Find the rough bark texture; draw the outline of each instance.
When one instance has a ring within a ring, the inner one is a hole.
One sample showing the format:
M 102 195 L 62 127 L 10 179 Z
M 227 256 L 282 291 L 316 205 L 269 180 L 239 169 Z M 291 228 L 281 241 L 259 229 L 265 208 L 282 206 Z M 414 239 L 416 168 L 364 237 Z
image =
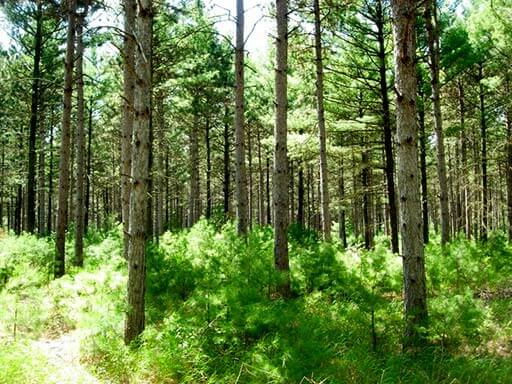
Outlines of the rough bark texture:
M 68 21 L 66 46 L 65 69 L 63 104 L 63 110 L 61 130 L 61 139 L 59 167 L 59 178 L 58 205 L 56 231 L 56 252 L 55 269 L 54 274 L 56 278 L 63 276 L 65 272 L 65 235 L 67 223 L 70 167 L 69 168 L 70 156 L 70 140 L 71 122 L 72 102 L 74 50 L 76 10 L 76 0 L 71 0 L 68 4 Z
M 288 170 L 287 147 L 287 92 L 288 26 L 288 8 L 287 0 L 276 0 L 276 12 L 277 26 L 276 49 L 275 92 L 275 125 L 274 136 L 275 140 L 274 157 L 273 190 L 274 224 L 275 237 L 274 248 L 274 257 L 276 269 L 282 274 L 278 289 L 281 295 L 287 298 L 290 294 L 290 283 L 287 234 L 288 228 Z
M 417 85 L 415 57 L 416 46 L 415 29 L 415 18 L 416 1 L 412 0 L 392 0 L 395 71 L 395 84 L 397 112 L 397 171 L 400 201 L 400 220 L 403 266 L 404 290 L 405 327 L 404 348 L 420 345 L 424 342 L 423 334 L 419 327 L 427 326 L 427 311 L 423 240 L 422 231 L 422 219 L 418 213 L 421 209 L 418 169 L 416 112 L 416 89 Z
M 121 149 L 121 195 L 122 217 L 124 233 L 129 231 L 130 189 L 131 182 L 130 178 L 131 170 L 131 151 L 134 116 L 133 110 L 134 106 L 135 72 L 135 56 L 136 42 L 134 36 L 134 32 L 136 8 L 136 0 L 124 0 L 124 43 L 123 54 L 124 58 L 123 71 L 123 90 L 124 98 Z M 124 243 L 123 254 L 127 259 L 128 251 L 128 236 L 124 236 Z
M 427 0 L 425 7 L 425 12 L 424 16 L 428 39 L 429 62 L 431 78 L 434 128 L 435 128 L 437 152 L 437 168 L 440 193 L 439 192 L 441 224 L 441 242 L 444 246 L 450 239 L 450 217 L 448 197 L 448 190 L 446 165 L 444 143 L 444 137 L 442 123 L 442 118 L 440 92 L 439 69 L 440 52 L 439 51 L 439 28 L 437 20 L 437 13 L 436 0 Z
M 146 271 L 145 258 L 147 219 L 147 197 L 149 176 L 150 130 L 151 87 L 151 57 L 152 35 L 152 0 L 140 0 L 136 21 L 137 25 L 137 37 L 139 41 L 136 59 L 136 85 L 134 99 L 134 117 L 132 148 L 131 180 L 129 229 L 128 270 L 128 308 L 125 326 L 124 341 L 128 344 L 138 337 L 144 329 L 145 319 L 145 275 Z
M 36 136 L 38 125 L 38 113 L 40 89 L 40 65 L 42 49 L 42 1 L 37 1 L 36 24 L 33 67 L 32 80 L 31 109 L 31 113 L 29 135 L 28 162 L 27 195 L 27 224 L 26 228 L 28 232 L 33 233 L 35 229 L 35 221 L 36 217 L 35 206 L 36 197 L 35 192 L 36 156 Z
M 88 2 L 85 1 L 83 13 L 77 18 L 76 41 L 77 58 L 76 63 L 77 108 L 76 157 L 76 185 L 75 218 L 75 255 L 74 264 L 79 267 L 83 267 L 83 247 L 84 225 L 84 195 L 85 181 L 84 177 L 85 173 L 85 149 L 84 106 L 83 54 L 84 52 L 83 33 L 83 28 L 88 9 Z
M 324 96 L 323 73 L 323 59 L 321 35 L 320 0 L 313 0 L 314 7 L 315 29 L 315 52 L 316 74 L 316 93 L 317 109 L 319 144 L 320 166 L 320 193 L 321 207 L 322 229 L 325 240 L 330 240 L 331 236 L 331 220 L 329 207 L 330 203 L 328 184 L 328 178 L 326 140 L 326 134 L 324 110 Z
M 236 140 L 235 144 L 236 156 L 236 170 L 235 174 L 236 178 L 237 217 L 237 226 L 238 232 L 241 236 L 247 232 L 248 208 L 247 185 L 245 163 L 245 143 L 244 120 L 244 5 L 243 0 L 237 0 L 236 46 L 235 53 L 235 136 Z

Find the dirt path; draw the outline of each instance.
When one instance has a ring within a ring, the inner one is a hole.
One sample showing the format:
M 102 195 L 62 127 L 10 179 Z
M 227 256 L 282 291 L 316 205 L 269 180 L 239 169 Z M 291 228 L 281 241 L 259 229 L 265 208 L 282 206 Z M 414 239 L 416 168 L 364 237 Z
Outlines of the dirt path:
M 80 342 L 85 336 L 82 330 L 74 330 L 63 335 L 56 339 L 43 339 L 35 341 L 31 345 L 46 357 L 51 365 L 55 367 L 55 374 L 47 378 L 47 383 L 66 384 L 98 384 L 102 383 L 83 367 L 80 362 Z

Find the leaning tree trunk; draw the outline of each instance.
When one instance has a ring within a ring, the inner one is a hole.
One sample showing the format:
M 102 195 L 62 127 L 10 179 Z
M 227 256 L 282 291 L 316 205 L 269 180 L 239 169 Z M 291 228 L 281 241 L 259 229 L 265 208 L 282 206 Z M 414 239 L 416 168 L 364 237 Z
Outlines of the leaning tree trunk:
M 421 207 L 418 168 L 416 109 L 416 88 L 417 84 L 415 56 L 416 46 L 415 26 L 416 14 L 416 0 L 392 0 L 395 71 L 395 84 L 397 112 L 397 171 L 400 201 L 400 222 L 401 232 L 404 288 L 405 330 L 404 347 L 410 347 L 424 344 L 424 336 L 420 327 L 425 327 L 427 323 L 426 282 L 425 275 L 423 239 L 422 231 Z
M 61 140 L 59 164 L 59 178 L 58 205 L 56 231 L 56 250 L 55 269 L 54 274 L 56 278 L 63 276 L 65 272 L 65 235 L 67 223 L 70 167 L 70 141 L 72 102 L 73 76 L 74 49 L 76 9 L 76 0 L 70 0 L 68 4 L 68 22 L 66 47 L 65 70 L 62 123 L 61 128 Z
M 151 97 L 151 62 L 152 28 L 153 13 L 151 0 L 140 0 L 138 12 L 136 19 L 137 37 L 139 41 L 136 57 L 135 76 L 136 76 L 134 100 L 134 116 L 132 153 L 129 228 L 129 233 L 124 235 L 129 237 L 128 260 L 128 308 L 125 325 L 124 339 L 126 344 L 130 343 L 141 334 L 144 329 L 145 323 L 145 275 L 146 271 L 145 256 L 148 205 L 147 198 L 149 175 Z
M 277 26 L 276 49 L 275 92 L 276 115 L 274 135 L 275 139 L 273 184 L 274 228 L 275 233 L 274 252 L 275 268 L 281 273 L 278 289 L 281 295 L 287 298 L 290 294 L 290 283 L 287 234 L 288 230 L 288 170 L 287 147 L 287 94 L 288 24 L 288 7 L 287 0 L 276 0 L 276 13 Z
M 134 105 L 135 73 L 135 55 L 136 43 L 134 35 L 136 4 L 136 0 L 124 0 L 124 43 L 123 54 L 124 58 L 123 71 L 123 90 L 124 98 L 121 149 L 121 198 L 123 229 L 126 234 L 129 229 L 130 193 L 131 155 L 132 136 L 134 117 L 133 109 Z M 128 255 L 128 246 L 129 236 L 124 236 L 124 241 L 123 253 L 126 259 Z
M 315 34 L 315 51 L 316 73 L 316 95 L 317 107 L 318 127 L 319 143 L 320 165 L 320 190 L 322 229 L 325 240 L 330 240 L 331 236 L 331 220 L 329 206 L 330 203 L 328 185 L 327 153 L 326 144 L 326 134 L 324 108 L 323 64 L 321 35 L 320 0 L 314 0 Z
M 238 233 L 243 236 L 247 231 L 248 209 L 247 186 L 245 163 L 245 145 L 244 122 L 244 5 L 243 0 L 237 0 L 236 46 L 235 53 L 235 134 L 236 140 L 235 144 L 236 154 L 236 173 L 235 171 L 236 183 L 237 211 Z
M 437 168 L 440 193 L 439 192 L 441 221 L 441 241 L 442 245 L 446 244 L 450 239 L 450 216 L 448 200 L 448 194 L 447 175 L 444 144 L 444 138 L 442 124 L 441 102 L 440 95 L 439 68 L 439 27 L 437 19 L 437 13 L 436 0 L 427 0 L 424 15 L 428 38 L 429 56 L 429 61 L 431 77 L 434 125 L 437 144 Z
M 83 69 L 83 55 L 84 51 L 83 36 L 83 28 L 88 9 L 88 3 L 86 0 L 83 12 L 78 18 L 76 33 L 77 41 L 76 81 L 77 89 L 77 127 L 76 150 L 76 159 L 77 163 L 76 170 L 76 193 L 75 228 L 75 257 L 74 264 L 79 267 L 83 267 L 83 247 L 84 225 L 84 194 L 85 182 L 84 178 L 85 170 L 85 140 L 84 117 L 84 92 Z

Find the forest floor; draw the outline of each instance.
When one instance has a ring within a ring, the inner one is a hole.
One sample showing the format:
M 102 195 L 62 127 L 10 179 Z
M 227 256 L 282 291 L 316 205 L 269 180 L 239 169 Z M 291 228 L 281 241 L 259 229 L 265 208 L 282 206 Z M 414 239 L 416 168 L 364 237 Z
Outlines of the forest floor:
M 47 378 L 48 382 L 54 382 L 60 384 L 100 384 L 101 382 L 95 377 L 81 364 L 80 345 L 86 335 L 84 331 L 79 329 L 75 329 L 54 339 L 40 339 L 32 342 L 32 347 L 46 357 L 49 364 L 53 366 L 52 375 Z

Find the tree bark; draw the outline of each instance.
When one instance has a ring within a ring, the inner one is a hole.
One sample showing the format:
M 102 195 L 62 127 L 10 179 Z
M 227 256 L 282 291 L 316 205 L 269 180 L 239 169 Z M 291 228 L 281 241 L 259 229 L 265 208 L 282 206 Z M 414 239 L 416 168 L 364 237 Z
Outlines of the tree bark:
M 139 0 L 139 6 L 136 19 L 137 37 L 139 41 L 136 57 L 136 84 L 134 96 L 134 118 L 132 147 L 131 176 L 129 228 L 128 273 L 128 308 L 125 325 L 124 339 L 126 344 L 130 343 L 140 335 L 144 329 L 145 323 L 145 276 L 146 272 L 145 251 L 147 236 L 147 213 L 148 203 L 147 199 L 149 175 L 151 100 L 151 61 L 153 6 L 151 0 Z
M 449 209 L 447 175 L 444 144 L 444 137 L 442 123 L 439 74 L 439 27 L 437 19 L 437 11 L 436 0 L 426 0 L 424 17 L 428 37 L 429 61 L 431 79 L 434 125 L 437 143 L 437 168 L 440 192 L 439 195 L 441 223 L 441 244 L 444 245 L 450 240 L 450 213 Z
M 427 166 L 426 163 L 426 141 L 427 139 L 425 131 L 425 119 L 424 100 L 424 96 L 420 85 L 419 97 L 420 95 L 420 102 L 418 106 L 418 123 L 419 127 L 420 153 L 421 188 L 422 209 L 423 229 L 423 244 L 429 244 L 429 225 L 428 192 Z
M 31 112 L 29 136 L 28 165 L 27 192 L 27 231 L 34 234 L 35 226 L 36 211 L 35 208 L 36 204 L 35 185 L 36 163 L 36 136 L 38 125 L 38 109 L 40 101 L 40 65 L 42 50 L 42 16 L 43 18 L 42 10 L 43 2 L 38 0 L 36 14 L 36 26 L 34 52 L 33 70 L 32 79 Z
M 226 219 L 229 215 L 230 207 L 229 201 L 230 189 L 230 154 L 229 125 L 228 121 L 229 113 L 229 109 L 226 102 L 225 107 L 224 120 L 223 143 L 223 191 L 224 215 Z
M 66 47 L 65 70 L 62 123 L 61 128 L 61 140 L 59 164 L 59 179 L 58 202 L 56 237 L 56 255 L 54 276 L 57 278 L 63 276 L 65 272 L 65 234 L 67 225 L 70 166 L 70 143 L 71 123 L 73 80 L 74 44 L 75 36 L 76 0 L 70 0 L 68 3 L 68 22 Z
M 405 329 L 404 348 L 424 345 L 424 335 L 420 327 L 427 327 L 427 316 L 426 285 L 424 259 L 424 251 L 422 235 L 422 223 L 421 216 L 417 214 L 421 209 L 418 169 L 416 110 L 416 88 L 417 84 L 415 56 L 416 48 L 415 23 L 416 17 L 416 0 L 392 0 L 393 25 L 395 70 L 395 82 L 397 113 L 397 169 L 400 203 L 400 225 L 401 229 L 404 289 Z
M 86 183 L 85 211 L 84 224 L 84 232 L 87 233 L 89 228 L 90 208 L 90 199 L 92 171 L 92 136 L 93 130 L 92 126 L 93 110 L 93 102 L 91 98 L 89 110 L 88 129 L 87 157 Z
M 45 207 L 45 181 L 46 176 L 45 171 L 45 138 L 46 134 L 45 125 L 45 118 L 41 112 L 41 118 L 39 122 L 39 156 L 38 163 L 38 190 L 37 197 L 38 201 L 37 208 L 38 213 L 37 216 L 37 220 L 38 236 L 44 236 L 46 228 L 45 215 L 46 214 Z M 0 213 L 0 227 L 1 225 L 1 211 Z
M 236 170 L 235 174 L 236 178 L 237 214 L 237 227 L 239 235 L 243 235 L 247 233 L 248 208 L 247 185 L 245 162 L 245 144 L 244 121 L 244 4 L 243 0 L 237 0 L 236 46 L 235 51 L 235 136 L 236 140 L 235 144 L 236 154 Z
M 85 170 L 85 149 L 84 106 L 83 56 L 84 51 L 83 34 L 83 29 L 88 10 L 88 1 L 85 1 L 83 13 L 79 15 L 77 19 L 76 40 L 77 40 L 76 47 L 77 52 L 76 71 L 77 101 L 77 119 L 76 154 L 76 188 L 75 233 L 75 255 L 74 264 L 79 267 L 83 267 L 83 247 L 84 225 L 84 192 L 85 182 L 84 178 Z
M 136 9 L 136 0 L 123 0 L 124 14 L 124 40 L 123 55 L 124 59 L 123 68 L 123 96 L 124 94 L 121 149 L 121 195 L 122 213 L 123 229 L 126 234 L 129 229 L 130 195 L 131 154 L 133 127 L 134 121 L 134 103 L 135 77 L 135 57 L 136 43 L 134 33 Z M 128 257 L 128 246 L 129 236 L 124 236 L 123 251 L 125 259 Z
M 210 219 L 212 211 L 212 200 L 211 181 L 212 173 L 211 150 L 210 125 L 209 117 L 207 117 L 206 120 L 205 134 L 206 154 L 206 214 L 206 218 Z
M 276 0 L 276 17 L 277 25 L 276 48 L 275 93 L 275 125 L 274 136 L 275 140 L 274 153 L 273 196 L 275 241 L 274 246 L 274 256 L 275 266 L 280 275 L 278 290 L 283 297 L 290 297 L 290 283 L 287 234 L 288 230 L 288 169 L 287 146 L 287 101 L 288 37 L 288 0 Z
M 345 200 L 344 202 L 345 197 L 344 174 L 343 158 L 341 158 L 340 161 L 339 189 L 340 200 L 339 217 L 339 237 L 342 242 L 343 248 L 347 248 L 346 226 L 345 221 L 346 221 Z
M 320 0 L 313 0 L 315 24 L 315 52 L 316 74 L 316 92 L 317 110 L 318 126 L 319 144 L 320 166 L 320 190 L 322 229 L 325 240 L 329 241 L 331 237 L 331 220 L 329 207 L 330 203 L 328 184 L 327 151 L 326 144 L 326 134 L 324 108 L 323 63 L 321 33 Z

